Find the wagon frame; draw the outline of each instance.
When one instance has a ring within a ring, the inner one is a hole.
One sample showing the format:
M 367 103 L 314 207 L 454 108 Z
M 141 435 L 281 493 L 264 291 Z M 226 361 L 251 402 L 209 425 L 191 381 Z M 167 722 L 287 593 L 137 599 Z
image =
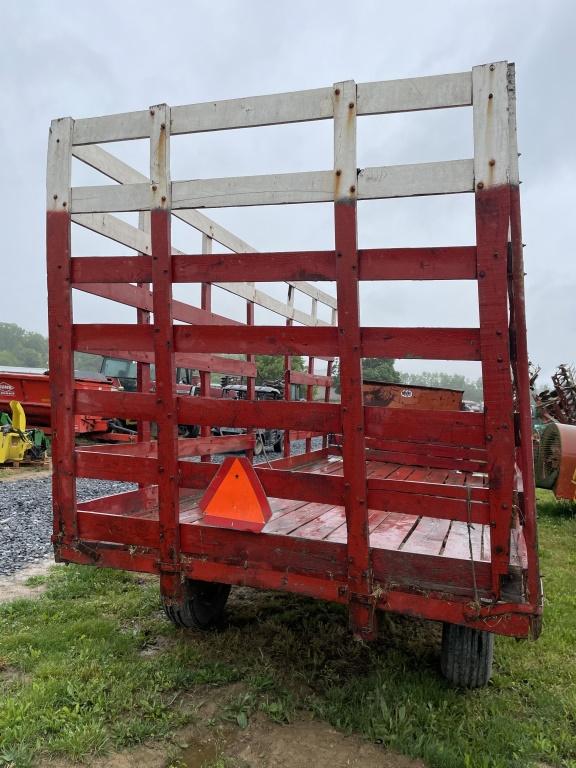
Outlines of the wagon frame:
M 539 634 L 541 607 L 534 492 L 515 113 L 514 65 L 499 61 L 456 74 L 362 84 L 347 81 L 314 90 L 169 108 L 165 103 L 137 112 L 77 120 L 55 119 L 50 128 L 47 192 L 47 251 L 51 379 L 53 403 L 54 543 L 57 560 L 156 573 L 167 608 L 181 605 L 189 583 L 211 582 L 285 590 L 347 604 L 352 632 L 364 640 L 376 637 L 376 611 L 392 611 L 520 638 Z M 334 167 L 328 170 L 235 178 L 171 181 L 170 136 L 315 120 L 334 121 Z M 363 405 L 361 358 L 376 357 L 482 361 L 485 412 L 400 411 Z M 357 169 L 356 124 L 363 115 L 471 106 L 475 148 L 473 159 Z M 466 192 L 475 195 L 476 244 L 457 247 L 358 249 L 356 207 L 361 200 Z M 468 280 L 477 283 L 480 321 L 478 328 L 375 328 L 359 326 L 359 280 Z M 210 455 L 226 450 L 252 450 L 254 428 L 275 427 L 285 430 L 284 458 L 254 468 L 274 516 L 261 534 L 204 526 L 197 502 L 218 469 Z M 319 251 L 261 253 L 199 212 L 199 208 L 333 202 L 335 249 Z M 138 392 L 73 391 L 73 350 L 138 360 Z M 74 447 L 74 415 L 96 412 L 139 420 L 138 443 L 127 446 Z M 77 288 L 136 308 L 136 324 L 74 324 L 71 293 Z M 278 354 L 286 356 L 286 401 L 255 401 L 255 354 Z M 71 224 L 87 227 L 135 250 L 135 256 L 74 257 L 71 252 Z M 137 482 L 139 489 L 78 504 L 75 491 L 77 476 Z M 150 177 L 141 174 L 98 145 L 134 139 L 150 140 Z M 247 376 L 248 400 L 228 401 L 209 397 L 211 371 Z M 246 300 L 246 324 L 213 313 L 210 285 L 220 285 Z M 203 253 L 185 255 L 171 246 L 171 215 L 203 232 Z M 174 372 L 177 364 L 200 369 L 203 397 L 187 398 L 175 394 Z M 72 156 L 120 183 L 72 188 Z M 200 308 L 172 299 L 173 283 L 202 283 Z M 282 303 L 255 287 L 254 282 L 288 282 L 288 300 Z M 285 325 L 255 325 L 254 305 L 261 305 L 283 317 Z M 248 434 L 223 438 L 209 436 L 213 423 L 248 428 Z M 340 360 L 341 403 L 330 402 L 332 360 Z M 178 422 L 203 425 L 199 439 L 177 439 Z M 307 385 L 308 402 L 290 402 L 290 382 Z M 309 356 L 308 372 L 290 372 L 292 354 Z M 305 437 L 306 453 L 290 457 L 290 440 Z M 296 290 L 310 298 L 309 313 L 294 307 Z M 139 211 L 138 229 L 112 214 Z M 156 392 L 149 392 L 149 363 L 156 363 Z M 336 283 L 336 298 L 316 286 L 321 280 Z M 331 323 L 318 319 L 318 303 L 329 306 Z M 214 239 L 235 253 L 211 253 Z M 312 400 L 313 387 L 324 387 L 324 403 Z M 315 372 L 316 359 L 328 360 L 326 374 Z M 158 425 L 158 441 L 150 441 L 150 421 Z M 312 451 L 311 437 L 322 434 L 322 447 Z M 221 357 L 227 353 L 242 353 L 244 360 Z

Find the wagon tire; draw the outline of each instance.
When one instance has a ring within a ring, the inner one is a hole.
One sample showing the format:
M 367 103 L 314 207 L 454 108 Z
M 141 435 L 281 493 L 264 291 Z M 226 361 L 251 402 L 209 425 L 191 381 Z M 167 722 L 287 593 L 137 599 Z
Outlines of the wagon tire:
M 184 596 L 180 603 L 171 602 L 166 598 L 162 597 L 164 611 L 172 623 L 178 627 L 207 630 L 215 626 L 222 617 L 230 591 L 230 585 L 216 582 L 207 582 L 195 580 L 186 580 L 183 588 Z
M 442 638 L 441 667 L 442 673 L 450 683 L 456 686 L 468 688 L 476 688 L 486 686 L 492 676 L 492 670 L 494 646 L 494 634 L 487 632 L 444 622 Z

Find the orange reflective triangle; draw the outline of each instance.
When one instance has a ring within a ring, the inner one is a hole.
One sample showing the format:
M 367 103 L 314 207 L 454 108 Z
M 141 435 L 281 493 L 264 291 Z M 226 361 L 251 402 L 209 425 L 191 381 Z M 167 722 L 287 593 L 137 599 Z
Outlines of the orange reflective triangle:
M 271 516 L 271 510 L 264 490 L 250 462 L 244 457 L 226 457 L 200 501 L 199 506 L 204 515 L 203 522 L 210 525 L 248 531 L 260 532 Z

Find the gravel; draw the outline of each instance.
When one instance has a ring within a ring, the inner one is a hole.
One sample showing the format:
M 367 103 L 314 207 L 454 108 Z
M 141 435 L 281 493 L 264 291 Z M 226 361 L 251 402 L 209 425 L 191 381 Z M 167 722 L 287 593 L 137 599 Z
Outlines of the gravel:
M 27 565 L 41 560 L 53 551 L 50 539 L 52 532 L 52 492 L 50 475 L 38 478 L 29 478 L 0 483 L 0 575 L 10 575 Z M 101 496 L 121 492 L 136 487 L 125 483 L 80 478 L 77 482 L 78 501 L 84 501 Z
M 43 476 L 38 478 L 28 478 L 0 483 L 0 575 L 7 576 L 32 563 L 40 561 L 53 551 L 50 539 L 52 532 L 52 504 L 51 477 Z M 85 501 L 101 496 L 118 493 L 137 487 L 129 483 L 78 478 L 77 483 L 78 501 Z M 268 450 L 265 456 L 255 457 L 255 463 L 261 463 L 279 458 L 279 455 Z M 292 455 L 304 453 L 305 441 L 292 442 Z M 312 449 L 321 448 L 321 438 L 313 438 Z M 222 462 L 225 456 L 214 456 L 213 461 Z

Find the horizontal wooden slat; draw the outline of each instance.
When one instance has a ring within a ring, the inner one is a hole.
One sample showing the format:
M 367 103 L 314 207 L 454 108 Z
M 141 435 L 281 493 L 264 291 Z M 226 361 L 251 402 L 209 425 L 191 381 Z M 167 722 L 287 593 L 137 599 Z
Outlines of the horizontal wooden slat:
M 205 282 L 220 283 L 264 281 L 269 282 L 277 281 L 298 282 L 302 280 L 335 281 L 335 251 L 299 251 L 295 252 L 263 252 L 228 254 L 174 254 L 173 259 L 173 282 Z M 459 280 L 476 279 L 476 248 L 472 246 L 457 247 L 370 249 L 359 250 L 359 279 L 364 280 Z M 72 259 L 72 279 L 78 288 L 81 283 L 130 282 L 149 282 L 151 278 L 151 262 L 149 256 L 122 256 L 118 257 L 78 257 Z M 335 297 L 320 291 L 325 302 L 335 303 Z M 82 214 L 78 216 L 97 216 L 97 214 Z
M 489 522 L 489 509 L 487 504 L 473 503 L 468 511 L 467 502 L 459 499 L 441 496 L 405 493 L 391 490 L 375 489 L 368 489 L 368 505 L 370 509 L 385 510 L 413 515 L 424 515 L 428 517 L 437 519 L 454 520 L 465 522 L 469 519 L 474 523 L 485 524 Z
M 200 327 L 174 326 L 174 343 L 176 352 L 232 352 L 249 354 L 334 356 L 338 353 L 337 340 L 337 328 L 328 326 L 315 328 L 295 326 L 246 326 L 232 327 L 204 326 Z
M 82 477 L 107 480 L 114 480 L 147 484 L 156 484 L 158 476 L 158 462 L 156 458 L 148 457 L 123 455 L 121 460 L 107 454 L 76 451 L 75 463 L 77 476 Z
M 149 138 L 151 123 L 149 110 L 142 110 L 133 112 L 115 114 L 107 116 L 79 119 L 74 121 L 73 138 L 73 145 L 93 144 L 136 139 Z
M 472 246 L 461 246 L 457 247 L 369 249 L 359 249 L 359 280 L 461 280 L 476 279 L 477 274 L 476 261 L 476 248 Z
M 339 432 L 341 427 L 340 408 L 337 404 L 318 402 L 258 401 L 217 399 L 200 397 L 178 397 L 179 423 L 194 424 L 209 426 L 247 427 L 304 430 L 323 432 Z
M 479 329 L 470 328 L 430 328 L 361 328 L 362 357 L 380 357 L 400 359 L 410 359 L 414 358 L 448 360 L 481 360 Z
M 228 451 L 238 451 L 252 448 L 255 440 L 254 436 L 249 434 L 201 437 L 193 438 L 182 438 L 177 441 L 179 458 L 215 454 Z M 100 444 L 79 448 L 76 453 L 85 452 L 115 458 L 127 456 L 136 457 L 157 458 L 158 442 L 154 440 L 150 441 L 131 443 L 124 443 L 116 445 L 108 445 Z
M 474 188 L 474 180 L 473 159 L 393 166 L 364 168 L 358 175 L 358 199 L 377 199 L 472 192 Z
M 278 124 L 309 121 L 332 118 L 333 114 L 331 87 L 310 90 L 259 96 L 173 107 L 171 111 L 171 135 Z
M 334 356 L 338 353 L 337 328 L 328 326 L 312 328 L 296 326 L 176 325 L 174 329 L 174 348 L 177 353 L 223 353 Z M 362 357 L 381 357 L 401 359 L 480 360 L 479 329 L 437 328 L 362 328 Z M 103 349 L 119 348 L 150 352 L 153 348 L 153 326 L 121 324 L 76 324 L 73 328 L 74 346 L 79 351 L 98 353 Z
M 455 499 L 466 502 L 470 491 L 470 499 L 474 504 L 487 502 L 489 498 L 489 488 L 477 486 L 471 487 L 468 491 L 465 486 L 437 483 L 426 481 L 397 480 L 388 478 L 368 477 L 368 490 L 392 491 L 400 493 L 440 497 L 444 499 Z
M 293 384 L 304 385 L 309 385 L 323 387 L 328 387 L 332 386 L 333 378 L 329 376 L 289 370 L 286 372 L 286 376 L 289 377 L 289 382 Z
M 468 106 L 472 105 L 472 79 L 471 72 L 366 83 L 357 84 L 357 115 L 369 115 Z
M 80 415 L 101 414 L 106 417 L 115 417 L 125 419 L 139 419 L 153 421 L 156 413 L 157 401 L 155 394 L 117 391 L 83 390 L 76 389 L 75 394 L 75 413 Z
M 210 354 L 175 353 L 175 366 L 194 369 L 202 371 L 224 374 L 230 374 L 240 376 L 256 376 L 257 368 L 255 363 L 237 359 Z M 115 348 L 102 349 L 97 353 L 103 356 L 124 360 L 154 364 L 154 353 L 150 351 L 126 350 Z
M 484 415 L 479 413 L 456 411 L 442 411 L 395 409 L 372 406 L 364 406 L 366 436 L 404 441 L 414 441 L 485 448 Z
M 444 457 L 454 459 L 467 459 L 479 462 L 485 462 L 487 459 L 487 453 L 485 449 L 479 448 L 472 448 L 461 446 L 444 446 L 435 444 L 419 443 L 386 439 L 367 438 L 366 446 L 383 452 L 388 451 L 405 451 L 417 454 L 422 454 L 428 456 Z
M 117 212 L 142 211 L 149 210 L 151 205 L 151 188 L 149 183 L 139 183 L 137 184 L 115 185 L 73 187 L 71 191 L 71 212 L 75 214 L 90 213 Z
M 324 281 L 335 281 L 335 251 L 304 251 L 302 252 L 282 252 L 239 254 L 185 255 L 173 257 L 173 282 L 233 282 L 237 281 L 248 282 L 299 281 L 303 280 Z M 336 297 L 330 297 L 334 305 Z
M 186 208 L 210 208 L 320 202 L 334 201 L 334 182 L 335 176 L 332 171 L 307 172 L 194 180 L 188 181 L 175 181 L 172 185 L 172 207 L 176 210 Z

